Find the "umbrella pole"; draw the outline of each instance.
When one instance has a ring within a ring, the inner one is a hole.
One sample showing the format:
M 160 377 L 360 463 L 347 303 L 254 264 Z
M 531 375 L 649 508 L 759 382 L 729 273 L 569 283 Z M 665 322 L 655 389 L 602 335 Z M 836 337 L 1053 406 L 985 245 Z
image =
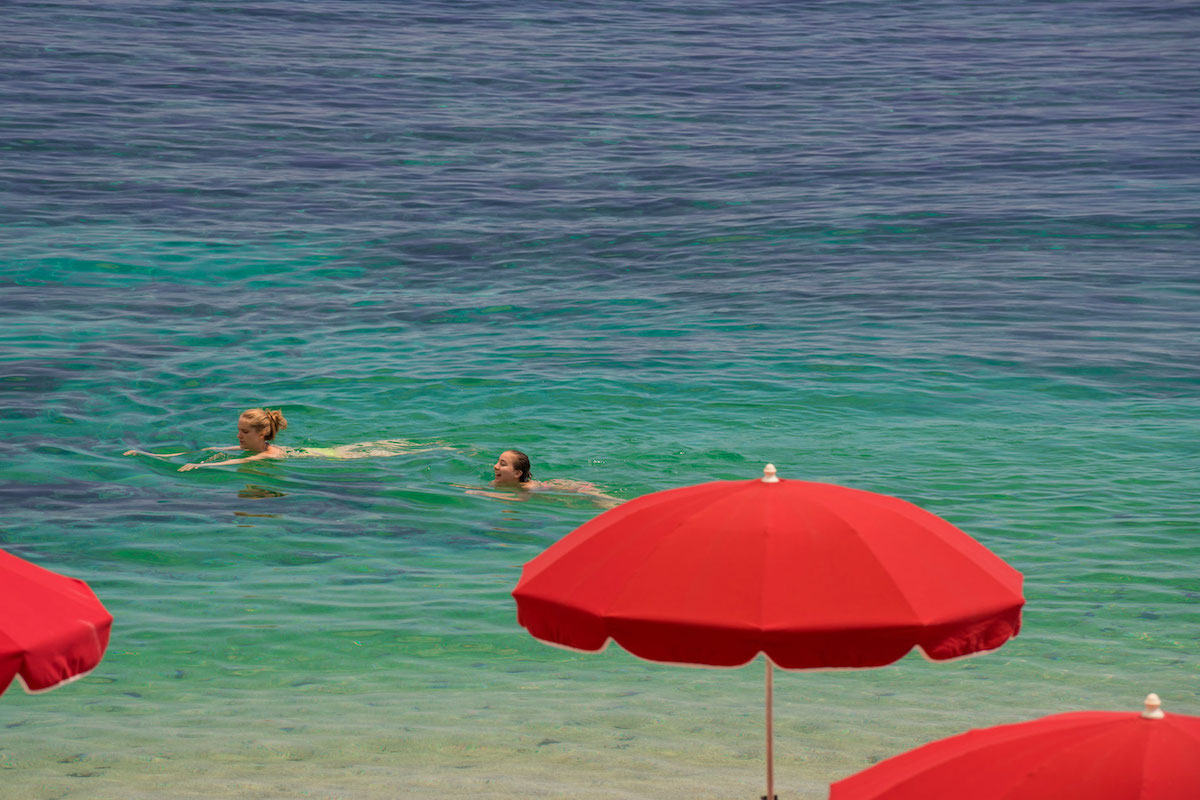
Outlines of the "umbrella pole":
M 764 655 L 765 661 L 765 711 L 766 733 L 766 771 L 767 793 L 762 800 L 777 800 L 774 791 L 773 755 L 773 666 L 769 657 Z

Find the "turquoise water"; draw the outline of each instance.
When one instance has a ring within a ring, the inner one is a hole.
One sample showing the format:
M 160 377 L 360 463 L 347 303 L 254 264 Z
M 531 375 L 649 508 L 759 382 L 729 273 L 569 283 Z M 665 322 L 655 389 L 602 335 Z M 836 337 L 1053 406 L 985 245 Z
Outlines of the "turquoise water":
M 89 582 L 116 618 L 110 651 L 92 677 L 45 695 L 0 697 L 0 797 L 545 797 L 747 797 L 762 794 L 762 664 L 726 672 L 646 664 L 614 648 L 595 656 L 544 647 L 518 629 L 510 593 L 523 563 L 600 511 L 587 497 L 551 494 L 519 501 L 480 496 L 497 452 L 516 446 L 533 456 L 535 477 L 585 479 L 622 498 L 705 480 L 757 477 L 768 460 L 787 478 L 835 482 L 903 497 L 952 521 L 1025 573 L 1028 604 L 1022 634 L 994 654 L 943 665 L 912 657 L 884 670 L 776 674 L 777 777 L 780 797 L 824 798 L 825 784 L 916 744 L 971 728 L 1081 708 L 1134 709 L 1154 690 L 1170 711 L 1200 714 L 1200 400 L 1195 15 L 1171 4 L 1139 9 L 1108 3 L 771 5 L 498 4 L 274 2 L 123 5 L 15 2 L 7 13 L 0 133 L 0 547 Z M 402 438 L 449 449 L 354 461 L 303 459 L 191 472 L 121 452 L 231 444 L 242 408 L 281 406 L 290 423 L 278 443 L 303 448 Z

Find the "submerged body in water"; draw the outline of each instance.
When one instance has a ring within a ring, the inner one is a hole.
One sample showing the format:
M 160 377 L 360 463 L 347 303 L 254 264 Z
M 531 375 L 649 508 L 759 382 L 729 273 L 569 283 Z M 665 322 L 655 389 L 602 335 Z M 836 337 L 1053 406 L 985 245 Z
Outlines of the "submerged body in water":
M 437 450 L 452 450 L 450 446 L 433 443 L 419 443 L 401 439 L 377 440 L 330 447 L 282 448 L 285 457 L 298 458 L 312 457 L 334 459 L 354 459 L 384 457 Z

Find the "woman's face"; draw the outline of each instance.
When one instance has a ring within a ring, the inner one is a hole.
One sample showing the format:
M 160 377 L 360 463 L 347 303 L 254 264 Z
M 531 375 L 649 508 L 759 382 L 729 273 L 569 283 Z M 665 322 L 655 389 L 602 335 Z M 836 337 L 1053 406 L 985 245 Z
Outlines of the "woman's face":
M 239 417 L 237 435 L 238 443 L 243 449 L 254 452 L 261 452 L 267 449 L 268 445 L 264 436 L 265 431 L 254 426 L 246 416 Z
M 514 459 L 511 451 L 504 451 L 498 458 L 496 462 L 493 466 L 494 482 L 498 484 L 515 484 L 520 482 L 520 474 L 514 465 Z

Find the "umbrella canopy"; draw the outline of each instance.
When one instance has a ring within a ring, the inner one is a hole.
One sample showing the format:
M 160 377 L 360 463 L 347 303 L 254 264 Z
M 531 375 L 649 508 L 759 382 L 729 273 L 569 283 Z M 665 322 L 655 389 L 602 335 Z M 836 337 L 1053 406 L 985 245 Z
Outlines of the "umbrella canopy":
M 112 618 L 85 582 L 52 572 L 0 550 L 0 695 L 7 689 L 15 677 L 20 679 L 27 692 L 47 690 L 81 676 L 96 667 L 102 658 L 109 640 Z
M 645 495 L 595 517 L 526 564 L 515 594 L 519 623 L 540 640 L 582 650 L 601 650 L 610 638 L 635 655 L 656 661 L 722 666 L 743 665 L 762 652 L 783 668 L 874 667 L 892 663 L 917 646 L 931 659 L 942 660 L 997 648 L 1020 630 L 1022 575 L 949 522 L 898 498 L 835 485 L 774 478 L 772 466 L 764 479 L 714 482 Z
M 831 786 L 830 800 L 934 800 L 969 796 L 973 800 L 1193 800 L 1200 795 L 1200 717 L 1163 713 L 1157 695 L 1150 694 L 1143 712 L 1082 712 L 1059 714 L 1021 723 L 982 729 L 940 740 L 882 762 Z
M 774 798 L 772 727 L 772 663 L 787 668 L 874 667 L 892 663 L 916 647 L 936 661 L 995 649 L 1020 631 L 1022 575 L 950 523 L 901 499 L 835 485 L 779 479 L 768 463 L 762 479 L 714 482 L 645 495 L 595 517 L 526 564 L 514 592 L 519 623 L 541 641 L 587 651 L 602 650 L 611 638 L 636 656 L 655 661 L 728 667 L 743 665 L 762 653 L 766 655 L 766 738 L 767 798 Z

